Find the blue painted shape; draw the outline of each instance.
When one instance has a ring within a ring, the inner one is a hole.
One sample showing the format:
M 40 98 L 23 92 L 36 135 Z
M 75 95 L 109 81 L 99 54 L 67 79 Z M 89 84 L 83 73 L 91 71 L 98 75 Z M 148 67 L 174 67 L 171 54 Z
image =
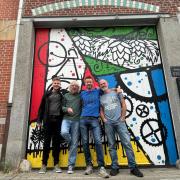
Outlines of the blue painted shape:
M 166 88 L 164 80 L 163 73 L 162 69 L 155 69 L 157 70 L 152 70 L 151 73 L 152 78 L 154 86 L 156 93 L 157 96 L 164 95 L 162 94 L 166 93 Z
M 160 110 L 161 121 L 167 129 L 168 133 L 167 132 L 167 137 L 166 142 L 165 140 L 168 155 L 169 159 L 169 164 L 171 165 L 175 165 L 176 163 L 177 158 L 178 160 L 178 155 L 175 141 L 174 132 L 172 124 L 172 119 L 171 121 L 170 113 L 169 109 L 168 102 L 167 100 L 159 102 L 158 101 L 159 112 Z
M 102 79 L 104 79 L 108 82 L 109 86 L 109 88 L 113 88 L 117 86 L 117 81 L 114 75 L 108 75 L 104 76 L 100 76 L 96 77 L 98 78 L 98 81 Z

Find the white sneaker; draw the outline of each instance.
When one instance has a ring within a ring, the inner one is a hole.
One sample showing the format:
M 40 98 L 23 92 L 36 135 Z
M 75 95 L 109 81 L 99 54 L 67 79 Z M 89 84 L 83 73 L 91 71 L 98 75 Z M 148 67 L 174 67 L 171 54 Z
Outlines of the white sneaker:
M 109 174 L 107 173 L 105 168 L 103 167 L 101 167 L 99 171 L 99 176 L 100 176 L 104 178 L 109 178 Z
M 68 166 L 68 170 L 67 173 L 69 174 L 73 174 L 74 173 L 73 168 L 72 166 Z
M 45 165 L 42 165 L 42 166 L 38 173 L 41 174 L 45 174 L 47 170 Z
M 93 167 L 90 165 L 88 165 L 84 173 L 85 175 L 89 175 L 93 173 Z
M 58 173 L 62 173 L 62 171 L 58 164 L 57 163 L 54 167 L 54 172 Z

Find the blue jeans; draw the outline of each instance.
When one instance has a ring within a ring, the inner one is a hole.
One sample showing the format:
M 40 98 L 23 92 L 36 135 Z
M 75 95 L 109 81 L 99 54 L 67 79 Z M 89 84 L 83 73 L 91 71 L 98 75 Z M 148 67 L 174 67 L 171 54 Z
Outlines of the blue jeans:
M 73 166 L 73 167 L 75 166 L 77 150 L 78 146 L 79 136 L 79 121 L 75 121 L 71 120 L 63 119 L 61 127 L 61 134 L 68 143 L 69 145 L 69 151 L 68 166 Z
M 105 130 L 108 141 L 109 148 L 109 152 L 111 157 L 112 163 L 111 168 L 116 169 L 120 168 L 119 167 L 118 164 L 118 160 L 116 148 L 116 143 L 115 134 L 116 132 L 119 136 L 122 144 L 126 152 L 127 157 L 128 161 L 128 165 L 130 169 L 133 169 L 136 165 L 134 154 L 131 143 L 130 142 L 130 136 L 128 130 L 124 121 L 119 121 L 118 124 L 115 124 L 105 123 Z
M 92 120 L 86 119 L 81 119 L 80 122 L 80 128 L 82 143 L 83 148 L 85 157 L 86 165 L 92 165 L 92 160 L 89 147 L 89 130 L 93 131 L 92 132 L 95 144 L 96 152 L 97 156 L 98 164 L 99 167 L 104 166 L 104 157 L 102 144 L 101 139 L 101 131 L 99 121 L 98 119 L 90 119 Z

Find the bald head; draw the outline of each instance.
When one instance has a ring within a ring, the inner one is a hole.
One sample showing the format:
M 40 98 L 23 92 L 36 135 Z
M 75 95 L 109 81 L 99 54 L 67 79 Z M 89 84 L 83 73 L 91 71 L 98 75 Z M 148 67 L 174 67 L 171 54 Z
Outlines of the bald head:
M 101 79 L 99 82 L 99 87 L 102 89 L 100 90 L 106 91 L 108 88 L 108 83 L 105 79 Z

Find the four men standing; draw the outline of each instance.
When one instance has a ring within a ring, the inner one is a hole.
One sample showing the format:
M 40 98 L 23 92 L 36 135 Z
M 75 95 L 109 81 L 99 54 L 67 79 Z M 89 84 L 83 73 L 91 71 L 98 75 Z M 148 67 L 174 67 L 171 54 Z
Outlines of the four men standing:
M 86 167 L 84 174 L 89 176 L 93 171 L 93 167 L 91 155 L 89 147 L 89 131 L 91 131 L 94 139 L 99 170 L 99 175 L 104 178 L 109 178 L 109 174 L 106 172 L 104 160 L 104 156 L 101 138 L 101 132 L 99 120 L 99 115 L 100 115 L 105 124 L 105 130 L 108 140 L 110 156 L 112 160 L 112 164 L 110 174 L 113 176 L 117 175 L 119 171 L 118 160 L 116 150 L 115 132 L 119 135 L 123 146 L 125 149 L 131 174 L 139 177 L 143 177 L 143 175 L 136 166 L 134 155 L 130 141 L 130 137 L 125 123 L 126 105 L 122 93 L 116 92 L 108 88 L 108 84 L 106 80 L 100 80 L 99 84 L 101 89 L 102 90 L 94 88 L 93 83 L 93 79 L 90 77 L 86 77 L 84 82 L 87 89 L 79 94 L 80 87 L 76 81 L 70 82 L 70 92 L 64 95 L 63 102 L 62 99 L 62 95 L 60 92 L 60 80 L 53 79 L 52 90 L 44 94 L 39 110 L 39 120 L 44 120 L 45 133 L 45 137 L 43 153 L 42 167 L 39 173 L 44 173 L 46 170 L 48 156 L 51 137 L 53 136 L 53 153 L 55 168 L 55 172 L 62 172 L 58 166 L 59 152 L 59 142 L 56 137 L 56 133 L 60 133 L 59 129 L 62 121 L 62 109 L 65 114 L 64 115 L 63 122 L 61 128 L 61 134 L 69 144 L 68 174 L 72 174 L 75 165 L 79 134 L 79 128 L 80 126 L 81 137 L 83 149 L 85 157 Z M 103 92 L 103 95 L 99 94 Z M 44 115 L 46 119 L 43 119 Z

